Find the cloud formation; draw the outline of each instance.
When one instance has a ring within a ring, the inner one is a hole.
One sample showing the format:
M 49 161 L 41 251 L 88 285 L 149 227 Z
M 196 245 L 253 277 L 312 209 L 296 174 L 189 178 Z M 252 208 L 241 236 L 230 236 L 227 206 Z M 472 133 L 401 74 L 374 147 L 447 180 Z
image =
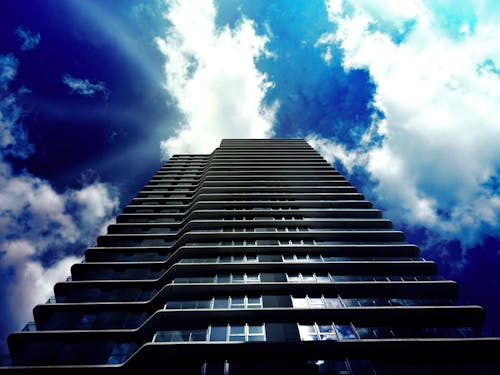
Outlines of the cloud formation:
M 114 215 L 119 204 L 116 192 L 112 186 L 96 181 L 90 183 L 80 189 L 68 189 L 63 192 L 56 191 L 48 181 L 26 172 L 14 172 L 12 166 L 5 156 L 12 156 L 19 160 L 28 158 L 34 151 L 22 124 L 23 110 L 17 102 L 16 90 L 9 87 L 15 79 L 17 70 L 17 61 L 13 54 L 0 56 L 1 79 L 0 84 L 0 130 L 1 134 L 0 151 L 0 275 L 10 275 L 4 282 L 4 294 L 0 296 L 1 300 L 4 304 L 0 326 L 0 335 L 19 328 L 31 318 L 31 310 L 36 304 L 45 302 L 51 292 L 54 283 L 65 279 L 70 273 L 70 265 L 80 260 L 79 256 L 104 228 Z
M 374 115 L 372 127 L 364 135 L 358 147 L 350 150 L 338 143 L 312 135 L 308 138 L 321 151 L 343 163 L 350 172 L 357 166 L 363 168 L 376 183 L 375 193 L 378 201 L 386 208 L 389 217 L 400 218 L 410 225 L 426 227 L 440 239 L 459 239 L 464 247 L 470 247 L 498 228 L 500 217 L 500 193 L 498 185 L 500 166 L 500 112 L 498 108 L 500 97 L 500 46 L 490 37 L 500 32 L 500 23 L 477 9 L 477 22 L 472 30 L 467 24 L 459 25 L 457 30 L 447 30 L 439 21 L 435 10 L 420 1 L 410 1 L 400 6 L 388 7 L 385 2 L 363 1 L 330 1 L 328 6 L 330 19 L 335 31 L 322 37 L 341 49 L 343 53 L 342 65 L 345 70 L 366 69 L 377 87 L 372 106 L 384 116 Z
M 93 97 L 97 94 L 101 94 L 106 101 L 109 97 L 110 91 L 106 86 L 104 82 L 100 81 L 93 83 L 88 80 L 89 79 L 76 78 L 66 73 L 62 78 L 62 82 L 70 88 L 71 93 L 72 93 L 84 96 Z
M 16 323 L 25 322 L 31 317 L 31 311 L 35 304 L 44 302 L 51 293 L 54 282 L 64 280 L 69 274 L 69 266 L 80 259 L 75 254 L 81 253 L 104 228 L 116 211 L 118 204 L 117 198 L 106 184 L 97 182 L 78 190 L 68 190 L 62 193 L 56 192 L 47 181 L 28 174 L 16 175 L 1 173 L 0 178 L 0 244 L 1 254 L 0 267 L 15 274 L 14 279 L 8 289 L 8 315 L 15 318 Z
M 17 72 L 18 61 L 12 53 L 4 55 L 0 55 L 0 89 L 6 90 L 8 85 L 14 78 Z
M 222 138 L 265 138 L 272 135 L 272 126 L 278 105 L 276 101 L 271 107 L 264 103 L 266 92 L 272 85 L 265 74 L 261 73 L 255 66 L 256 60 L 269 55 L 265 48 L 267 37 L 257 35 L 252 21 L 244 18 L 234 30 L 227 27 L 219 30 L 215 25 L 216 10 L 211 1 L 202 2 L 191 0 L 189 1 L 171 1 L 169 10 L 164 16 L 171 24 L 165 37 L 156 39 L 158 47 L 166 57 L 165 70 L 166 79 L 165 86 L 185 120 L 178 128 L 173 136 L 161 142 L 162 151 L 165 157 L 177 153 L 196 153 L 211 152 L 219 143 Z
M 19 26 L 15 31 L 16 35 L 17 35 L 21 42 L 20 50 L 25 51 L 34 49 L 40 42 L 41 38 L 41 37 L 40 33 L 35 33 L 27 29 L 22 26 Z
M 17 95 L 8 91 L 8 87 L 11 81 L 13 81 L 17 73 L 18 61 L 12 53 L 5 55 L 0 55 L 0 148 L 3 156 L 8 155 L 24 159 L 33 153 L 33 148 L 29 141 L 28 136 L 21 124 L 21 119 L 23 115 L 23 111 L 17 103 Z M 21 89 L 17 91 L 23 95 L 26 91 Z

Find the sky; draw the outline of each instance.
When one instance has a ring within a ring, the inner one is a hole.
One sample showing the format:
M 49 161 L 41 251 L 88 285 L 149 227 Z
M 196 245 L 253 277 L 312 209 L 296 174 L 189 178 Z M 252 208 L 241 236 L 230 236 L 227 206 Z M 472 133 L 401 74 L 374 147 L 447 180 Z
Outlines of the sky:
M 3 0 L 0 6 L 0 301 L 0 352 L 6 352 L 5 337 L 32 319 L 32 306 L 46 301 L 52 293 L 53 284 L 69 276 L 71 264 L 81 261 L 82 255 L 169 156 L 178 153 L 211 153 L 223 138 L 303 137 L 342 173 L 414 243 L 420 246 L 424 258 L 437 262 L 439 273 L 460 283 L 460 303 L 483 305 L 486 310 L 485 335 L 500 335 L 500 231 L 500 43 L 500 3 L 495 1 L 353 0 L 163 0 L 147 1 L 125 0 Z

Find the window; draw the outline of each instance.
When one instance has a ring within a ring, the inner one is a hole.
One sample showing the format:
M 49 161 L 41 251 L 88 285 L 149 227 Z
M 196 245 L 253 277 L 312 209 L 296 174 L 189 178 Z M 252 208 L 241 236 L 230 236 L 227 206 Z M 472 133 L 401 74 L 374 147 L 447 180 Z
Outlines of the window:
M 220 256 L 219 258 L 219 262 L 222 263 L 245 262 L 258 262 L 258 256 L 256 255 L 230 255 L 232 256 L 227 255 L 229 256 Z
M 333 324 L 325 325 L 319 325 L 315 323 L 312 325 L 298 325 L 299 333 L 302 341 L 315 341 L 334 340 L 338 340 L 338 337 L 335 328 Z
M 247 273 L 239 274 L 231 274 L 233 273 L 229 274 L 216 275 L 216 283 L 251 283 L 260 282 L 260 274 L 245 274 Z
M 173 280 L 172 283 L 178 284 L 179 283 L 214 283 L 214 278 L 213 276 L 209 276 L 207 277 L 178 277 Z
M 155 334 L 153 338 L 153 342 L 194 342 L 207 341 L 207 329 L 197 329 L 195 330 L 175 330 L 159 331 Z
M 112 350 L 112 351 L 109 357 L 108 356 L 107 364 L 120 364 L 124 362 L 127 358 L 128 354 L 131 344 L 129 343 L 117 343 Z
M 320 255 L 315 255 L 301 254 L 297 255 L 295 254 L 293 255 L 283 255 L 282 257 L 282 261 L 285 262 L 321 262 L 323 261 Z
M 237 241 L 239 240 L 224 240 L 226 241 L 221 241 L 217 243 L 212 244 L 214 245 L 223 246 L 253 246 L 255 245 L 255 241 L 249 240 Z
M 257 240 L 256 243 L 259 246 L 274 246 L 279 245 L 279 241 L 277 240 Z
M 260 341 L 265 341 L 265 328 L 264 324 L 258 325 L 251 325 L 245 324 L 243 325 L 214 325 L 209 327 L 210 333 L 210 341 L 222 341 L 237 342 Z
M 271 227 L 256 227 L 255 230 L 255 232 L 276 232 L 277 230 L 277 228 Z
M 348 340 L 357 339 L 360 337 L 358 337 L 354 328 L 352 325 L 335 325 L 336 330 L 338 336 L 340 340 Z
M 212 308 L 213 304 L 213 299 L 209 300 L 196 300 L 174 301 L 168 301 L 165 306 L 165 309 L 207 309 Z
M 257 308 L 262 308 L 263 306 L 262 301 L 262 297 L 251 297 L 245 296 L 243 297 L 229 297 L 228 304 L 230 309 L 231 308 L 235 309 L 239 309 L 250 308 L 248 309 Z
M 350 307 L 355 306 L 353 307 L 376 306 L 390 306 L 390 302 L 386 299 L 380 298 L 359 298 L 357 299 L 348 299 L 345 301 L 346 305 Z
M 311 325 L 298 325 L 299 333 L 302 341 L 314 341 L 337 340 L 351 340 L 359 338 L 353 326 L 349 324 L 345 325 L 327 324 L 319 324 L 315 323 Z
M 311 297 L 306 295 L 305 297 L 292 297 L 292 303 L 294 308 L 335 308 L 344 307 L 339 297 L 323 297 L 325 296 L 317 297 Z
M 316 241 L 314 240 L 279 240 L 279 245 L 281 246 L 300 245 L 316 245 Z
M 245 277 L 244 282 L 247 283 L 256 283 L 260 282 L 260 274 L 245 274 Z
M 183 258 L 179 260 L 179 263 L 215 263 L 217 260 L 216 256 L 211 258 Z
M 327 256 L 322 256 L 323 261 L 326 262 L 338 262 L 347 261 L 358 260 L 362 260 L 362 258 L 360 257 L 355 258 L 349 257 L 345 257 Z
M 209 329 L 195 329 L 173 330 L 158 331 L 154 336 L 152 342 L 201 342 L 205 341 L 220 342 L 238 342 L 261 341 L 265 341 L 265 324 L 253 325 L 246 324 L 238 325 L 231 325 L 212 325 L 207 328 Z M 113 362 L 117 364 L 122 362 Z M 126 359 L 126 356 L 122 361 Z
M 287 274 L 287 281 L 290 282 L 312 283 L 319 282 L 321 283 L 326 282 L 331 282 L 331 278 L 330 274 L 322 274 L 324 275 L 312 273 L 314 274 L 305 274 L 300 273 L 296 274 Z
M 229 308 L 236 309 L 250 309 L 261 308 L 263 307 L 262 298 L 261 296 L 256 297 L 240 296 L 223 296 L 221 297 L 216 297 L 205 300 L 180 300 L 168 301 L 165 305 L 164 309 L 225 309 Z
M 200 277 L 179 277 L 175 278 L 172 282 L 176 284 L 183 283 L 256 283 L 260 282 L 260 274 L 248 274 L 244 273 L 242 274 L 224 274 L 212 276 Z

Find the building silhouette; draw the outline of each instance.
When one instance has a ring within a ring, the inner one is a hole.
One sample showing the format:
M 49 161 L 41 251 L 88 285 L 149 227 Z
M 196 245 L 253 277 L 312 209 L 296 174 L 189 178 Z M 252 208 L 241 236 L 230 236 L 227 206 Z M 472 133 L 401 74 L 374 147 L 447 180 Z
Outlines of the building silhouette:
M 406 243 L 402 232 L 393 229 L 392 224 L 302 139 L 256 140 L 227 139 L 211 155 L 174 155 L 156 174 L 91 249 L 86 249 L 84 262 L 72 266 L 70 279 L 55 285 L 55 296 L 34 308 L 34 322 L 8 337 L 11 364 L 2 371 L 22 373 L 49 370 L 55 373 L 78 369 L 100 373 L 123 373 L 158 370 L 168 374 L 348 374 L 499 373 L 500 339 L 480 337 L 484 312 L 480 306 L 456 306 L 457 284 L 439 277 L 434 262 L 420 258 L 418 246 Z

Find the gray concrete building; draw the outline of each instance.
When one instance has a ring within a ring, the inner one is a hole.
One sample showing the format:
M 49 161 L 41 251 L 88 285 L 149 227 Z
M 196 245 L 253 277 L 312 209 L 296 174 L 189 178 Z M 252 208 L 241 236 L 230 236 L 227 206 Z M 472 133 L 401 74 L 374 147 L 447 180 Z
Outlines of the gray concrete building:
M 484 312 L 480 306 L 457 306 L 458 284 L 438 276 L 435 263 L 421 258 L 418 246 L 406 243 L 403 232 L 393 229 L 392 223 L 302 139 L 269 139 L 255 140 L 227 139 L 210 155 L 175 155 L 163 166 L 92 247 L 85 252 L 85 260 L 71 268 L 71 279 L 55 284 L 53 299 L 34 308 L 35 322 L 9 337 L 10 358 L 1 370 L 13 373 L 49 371 L 61 373 L 76 369 L 104 373 L 156 372 L 170 374 L 385 374 L 499 373 L 500 339 L 480 336 Z

